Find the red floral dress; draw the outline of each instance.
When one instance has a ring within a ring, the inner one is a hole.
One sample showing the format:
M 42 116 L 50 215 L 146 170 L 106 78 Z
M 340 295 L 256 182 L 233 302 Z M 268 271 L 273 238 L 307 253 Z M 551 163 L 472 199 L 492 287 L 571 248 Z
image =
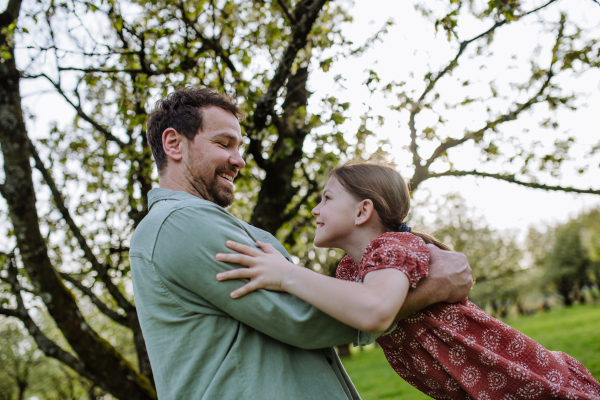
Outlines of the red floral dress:
M 548 350 L 523 334 L 488 315 L 469 301 L 468 305 L 441 303 L 435 304 L 401 321 L 396 328 L 378 338 L 377 342 L 383 349 L 388 362 L 403 379 L 432 398 L 439 399 L 495 399 L 502 400 L 525 399 L 600 399 L 600 385 L 583 365 L 567 354 Z M 367 273 L 384 268 L 395 268 L 406 274 L 413 289 L 419 280 L 427 275 L 429 260 L 429 250 L 422 239 L 409 233 L 388 232 L 374 239 L 365 250 L 359 267 L 349 256 L 344 257 L 338 266 L 336 278 L 361 283 Z

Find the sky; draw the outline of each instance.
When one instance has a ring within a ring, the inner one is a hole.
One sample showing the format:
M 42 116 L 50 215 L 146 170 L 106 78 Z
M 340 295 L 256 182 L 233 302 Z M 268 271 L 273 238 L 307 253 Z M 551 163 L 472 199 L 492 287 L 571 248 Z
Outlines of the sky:
M 404 147 L 409 143 L 406 117 L 389 108 L 398 102 L 394 97 L 386 98 L 379 93 L 370 94 L 364 84 L 369 69 L 375 69 L 383 81 L 407 81 L 407 88 L 422 89 L 422 75 L 427 69 L 442 65 L 454 56 L 455 47 L 448 44 L 443 34 L 435 34 L 432 24 L 425 23 L 409 2 L 401 2 L 394 0 L 357 1 L 352 9 L 353 23 L 342 27 L 345 37 L 360 44 L 391 18 L 395 23 L 381 43 L 375 43 L 372 49 L 360 56 L 338 61 L 326 74 L 313 66 L 308 89 L 314 92 L 308 108 L 318 113 L 318 99 L 330 94 L 352 104 L 348 121 L 344 126 L 349 142 L 359 122 L 359 116 L 369 107 L 386 118 L 384 126 L 371 126 L 378 138 L 369 142 L 369 148 L 374 150 L 377 140 L 388 140 L 390 153 L 403 174 L 411 176 L 409 153 Z M 416 194 L 417 200 L 429 193 L 434 199 L 450 193 L 458 193 L 495 228 L 523 232 L 531 225 L 538 226 L 565 221 L 583 211 L 600 205 L 600 196 L 548 192 L 483 178 L 464 177 L 460 178 L 445 178 L 426 181 Z M 484 71 L 479 69 L 475 61 L 465 59 L 456 75 L 440 84 L 440 92 L 450 100 L 460 98 L 461 92 L 452 86 L 453 78 L 474 77 L 473 95 L 487 96 L 485 80 L 492 76 L 501 87 L 526 76 L 527 57 L 534 54 L 538 45 L 542 47 L 542 62 L 549 44 L 547 35 L 540 34 L 533 21 L 508 27 L 496 34 L 493 56 L 488 57 Z M 581 145 L 574 153 L 577 162 L 584 163 L 582 149 L 600 142 L 600 131 L 597 114 L 600 109 L 600 71 L 565 80 L 564 86 L 584 95 L 578 97 L 579 109 L 575 112 L 559 114 L 560 130 L 576 137 Z M 44 136 L 52 122 L 67 125 L 74 116 L 72 109 L 57 95 L 44 92 L 37 82 L 22 82 L 23 106 L 36 118 L 28 121 L 28 130 L 33 138 Z M 541 108 L 535 109 L 518 122 L 507 125 L 505 134 L 510 136 L 529 128 L 533 140 L 539 140 L 545 147 L 551 141 L 547 133 L 538 129 L 537 122 L 548 113 Z M 600 171 L 596 158 L 589 172 L 582 177 L 572 173 L 566 167 L 560 179 L 549 178 L 543 183 L 600 189 Z M 569 14 L 598 33 L 600 25 L 600 8 L 590 0 L 569 0 Z M 471 110 L 451 114 L 445 129 L 451 133 L 478 126 L 483 114 L 475 105 Z M 452 151 L 450 155 L 459 169 L 484 169 L 477 164 L 478 152 L 471 144 Z M 486 27 L 474 19 L 460 26 L 461 37 L 468 38 Z M 564 0 L 552 12 L 545 14 L 548 19 L 557 18 L 559 9 L 568 3 Z M 332 78 L 338 74 L 344 75 L 343 90 Z M 502 165 L 491 165 L 490 170 L 502 171 Z M 6 6 L 6 0 L 0 0 L 0 9 Z M 530 0 L 526 5 L 542 3 Z M 513 68 L 512 64 L 518 64 L 522 68 Z M 512 62 L 514 54 L 519 61 Z

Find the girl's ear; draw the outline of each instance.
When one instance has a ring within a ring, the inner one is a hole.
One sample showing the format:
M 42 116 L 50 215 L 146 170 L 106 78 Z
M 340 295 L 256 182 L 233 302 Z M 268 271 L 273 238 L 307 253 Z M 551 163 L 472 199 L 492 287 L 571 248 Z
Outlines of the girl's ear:
M 355 225 L 359 226 L 365 224 L 373 218 L 375 212 L 373 203 L 370 199 L 366 199 L 358 203 L 356 215 L 355 220 Z

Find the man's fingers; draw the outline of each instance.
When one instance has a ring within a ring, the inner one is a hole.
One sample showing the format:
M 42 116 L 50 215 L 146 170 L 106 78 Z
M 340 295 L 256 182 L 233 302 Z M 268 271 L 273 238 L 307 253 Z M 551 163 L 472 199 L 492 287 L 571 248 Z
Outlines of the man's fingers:
M 240 264 L 245 266 L 249 266 L 253 265 L 253 257 L 242 254 L 217 253 L 216 258 L 217 260 L 229 263 L 235 263 Z
M 229 240 L 225 243 L 227 247 L 240 253 L 245 254 L 251 256 L 257 256 L 263 253 L 263 252 L 253 247 L 242 244 L 239 243 L 234 241 Z
M 231 293 L 230 296 L 235 299 L 243 296 L 259 288 L 259 285 L 254 281 L 252 281 Z

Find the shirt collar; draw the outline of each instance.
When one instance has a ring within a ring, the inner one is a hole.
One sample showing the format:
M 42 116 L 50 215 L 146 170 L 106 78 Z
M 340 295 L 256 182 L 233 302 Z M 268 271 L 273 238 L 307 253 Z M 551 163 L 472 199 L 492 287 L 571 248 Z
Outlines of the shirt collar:
M 154 188 L 149 191 L 148 196 L 149 209 L 153 208 L 153 205 L 162 200 L 179 200 L 181 201 L 186 200 L 190 200 L 197 199 L 195 200 L 207 201 L 198 197 L 183 191 L 175 191 L 170 189 L 160 188 Z

